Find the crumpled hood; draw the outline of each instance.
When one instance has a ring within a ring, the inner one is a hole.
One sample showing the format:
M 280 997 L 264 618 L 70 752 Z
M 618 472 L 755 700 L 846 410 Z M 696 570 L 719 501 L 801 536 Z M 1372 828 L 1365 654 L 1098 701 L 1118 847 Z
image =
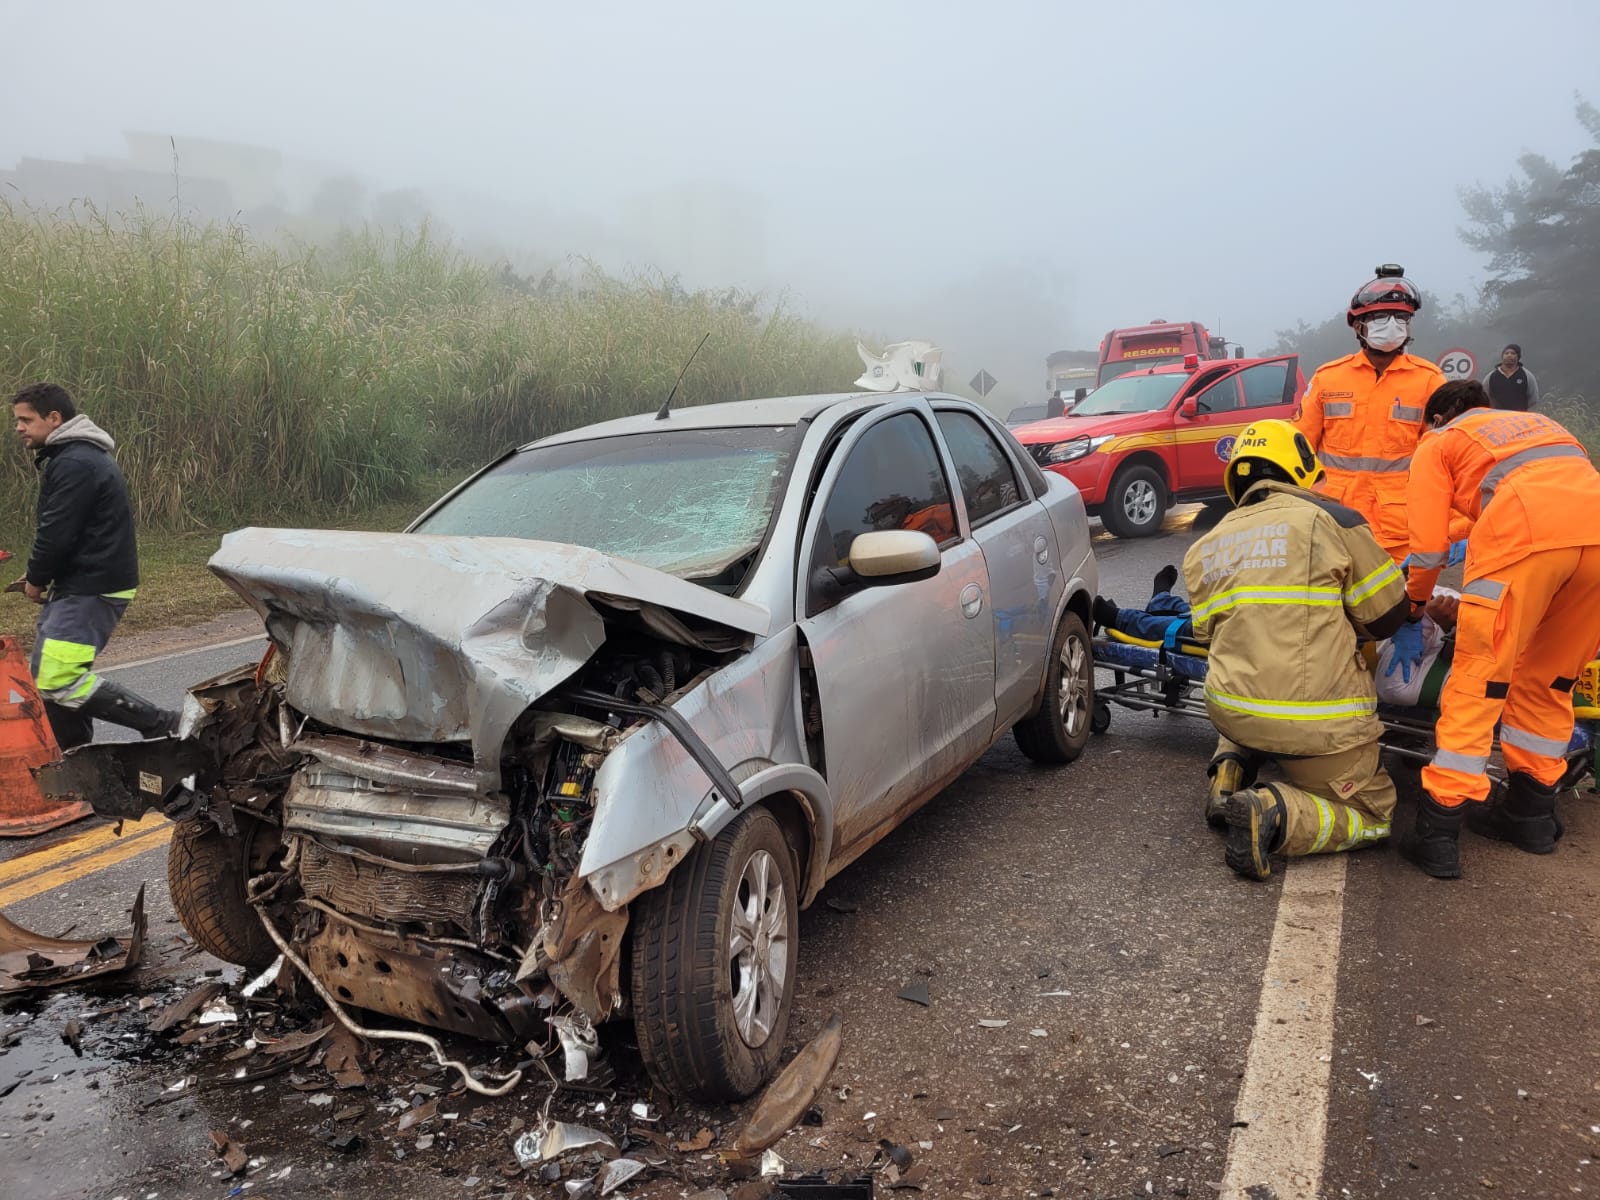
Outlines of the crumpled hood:
M 227 535 L 208 566 L 262 616 L 271 639 L 289 656 L 286 698 L 294 708 L 330 726 L 373 738 L 423 743 L 470 741 L 485 790 L 497 787 L 502 746 L 513 723 L 532 703 L 575 673 L 603 643 L 607 631 L 593 600 L 635 610 L 654 630 L 687 641 L 698 640 L 683 619 L 712 624 L 731 639 L 767 635 L 771 617 L 765 609 L 640 565 L 585 548 L 519 539 L 249 528 Z
M 64 422 L 49 434 L 45 443 L 46 447 L 57 447 L 67 442 L 78 441 L 88 442 L 107 452 L 114 450 L 115 444 L 114 439 L 87 416 L 80 414 Z

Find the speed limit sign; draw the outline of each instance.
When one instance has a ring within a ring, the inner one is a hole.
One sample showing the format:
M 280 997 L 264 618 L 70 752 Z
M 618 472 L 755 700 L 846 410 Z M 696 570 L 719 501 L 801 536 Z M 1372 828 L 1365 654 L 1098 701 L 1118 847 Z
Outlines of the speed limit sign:
M 1439 357 L 1438 364 L 1447 381 L 1469 380 L 1476 377 L 1476 359 L 1467 349 L 1455 348 L 1447 351 Z

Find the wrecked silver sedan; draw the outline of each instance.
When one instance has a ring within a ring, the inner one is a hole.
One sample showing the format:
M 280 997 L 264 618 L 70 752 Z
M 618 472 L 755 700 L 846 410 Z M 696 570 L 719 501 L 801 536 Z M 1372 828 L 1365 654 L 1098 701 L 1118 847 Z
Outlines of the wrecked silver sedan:
M 227 536 L 210 567 L 262 616 L 272 647 L 266 662 L 194 689 L 178 740 L 86 749 L 68 763 L 110 814 L 159 807 L 182 821 L 168 870 L 174 899 L 187 930 L 214 955 L 255 968 L 286 951 L 337 1003 L 493 1041 L 554 1043 L 551 1026 L 630 1017 L 652 1076 L 678 1096 L 720 1100 L 752 1094 L 778 1065 L 795 988 L 797 913 L 832 878 L 1009 732 L 1039 762 L 1067 763 L 1087 742 L 1093 700 L 1087 617 L 1097 578 L 1082 503 L 1068 482 L 1041 472 L 989 414 L 953 396 L 902 394 L 810 397 L 702 407 L 575 430 L 507 454 L 446 496 L 401 535 L 249 528 Z

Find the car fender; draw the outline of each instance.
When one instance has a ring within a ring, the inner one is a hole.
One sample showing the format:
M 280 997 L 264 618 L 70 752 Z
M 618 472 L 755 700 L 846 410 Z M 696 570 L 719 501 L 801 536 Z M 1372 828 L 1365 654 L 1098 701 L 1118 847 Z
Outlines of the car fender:
M 1091 550 L 1085 554 L 1063 589 L 1062 598 L 1052 622 L 1049 646 L 1053 647 L 1055 636 L 1065 615 L 1070 611 L 1077 611 L 1088 626 L 1091 603 L 1098 584 L 1097 565 Z M 1034 699 L 1021 720 L 1035 715 L 1044 699 L 1048 677 L 1049 659 L 1048 652 L 1043 660 Z
M 713 841 L 739 814 L 749 808 L 781 798 L 793 800 L 806 823 L 809 849 L 804 868 L 801 907 L 810 905 L 825 881 L 833 842 L 834 802 L 826 781 L 814 769 L 799 763 L 775 764 L 758 759 L 731 770 L 738 783 L 741 801 L 736 805 L 714 788 L 706 792 L 686 828 L 587 872 L 585 879 L 606 911 L 616 911 L 643 892 L 662 885 L 669 873 L 687 858 L 697 844 Z

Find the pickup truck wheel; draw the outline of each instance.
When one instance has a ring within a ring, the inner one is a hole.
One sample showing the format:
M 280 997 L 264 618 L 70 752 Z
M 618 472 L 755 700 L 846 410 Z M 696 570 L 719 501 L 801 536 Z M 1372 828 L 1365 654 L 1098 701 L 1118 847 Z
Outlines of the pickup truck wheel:
M 780 1061 L 793 1003 L 798 933 L 798 896 L 794 855 L 774 815 L 758 806 L 740 816 L 712 842 L 698 848 L 662 884 L 634 901 L 631 986 L 637 1038 L 644 1061 L 656 1083 L 679 1098 L 705 1102 L 727 1102 L 750 1096 L 766 1082 Z
M 240 818 L 240 837 L 228 838 L 209 820 L 180 821 L 170 842 L 167 860 L 167 878 L 172 903 L 182 925 L 201 948 L 221 960 L 256 970 L 265 969 L 279 953 L 246 897 L 246 882 L 253 869 L 266 864 L 251 860 L 262 850 L 271 851 L 271 847 L 254 845 L 273 833 L 250 818 Z
M 1037 713 L 1013 726 L 1013 735 L 1019 747 L 1028 758 L 1040 763 L 1061 764 L 1073 761 L 1082 753 L 1090 737 L 1096 703 L 1094 693 L 1094 670 L 1089 634 L 1081 618 L 1069 610 L 1064 614 L 1057 632 L 1047 673 L 1044 698 Z
M 1149 465 L 1136 464 L 1125 467 L 1114 477 L 1102 509 L 1102 523 L 1115 537 L 1130 538 L 1149 536 L 1159 531 L 1167 508 L 1167 492 L 1165 483 L 1158 472 Z

